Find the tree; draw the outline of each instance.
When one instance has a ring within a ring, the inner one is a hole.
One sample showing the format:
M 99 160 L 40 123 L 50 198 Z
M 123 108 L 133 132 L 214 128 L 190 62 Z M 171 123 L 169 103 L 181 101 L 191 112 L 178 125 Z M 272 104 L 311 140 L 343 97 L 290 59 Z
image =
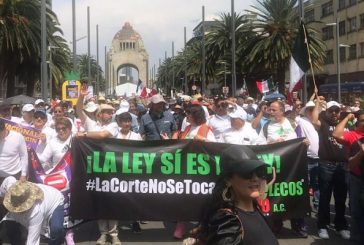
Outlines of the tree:
M 100 78 L 101 76 L 100 83 L 105 80 L 102 79 L 102 77 L 103 71 L 100 65 L 98 65 L 96 60 L 92 57 L 90 57 L 86 54 L 82 54 L 84 55 L 77 55 L 77 59 L 78 71 L 80 74 L 81 79 L 87 80 L 90 82 L 91 82 L 95 81 L 98 74 L 99 74 Z M 88 62 L 90 58 L 91 66 L 91 77 L 88 77 Z M 100 86 L 103 87 L 103 86 L 104 85 Z
M 35 82 L 39 81 L 40 73 L 41 27 L 41 13 L 40 15 L 41 4 L 40 0 L 4 0 L 0 2 L 0 81 L 2 85 L 7 87 L 6 97 L 15 95 L 15 81 L 16 77 L 27 85 L 27 94 L 33 96 Z M 69 50 L 65 40 L 59 34 L 63 35 L 56 15 L 47 5 L 46 15 L 47 21 L 47 36 L 48 46 L 57 48 L 57 50 L 51 49 L 53 56 L 54 62 L 52 62 L 52 76 L 55 77 L 56 85 L 61 79 L 62 73 L 68 69 L 68 61 L 64 62 L 69 55 Z
M 274 81 L 278 82 L 280 91 L 284 93 L 285 87 L 285 73 L 287 69 L 291 55 L 291 51 L 298 31 L 299 23 L 299 18 L 296 6 L 297 0 L 262 0 L 258 1 L 258 6 L 251 6 L 255 10 L 248 11 L 252 29 L 256 31 L 257 35 L 251 39 L 249 43 L 246 47 L 249 51 L 244 62 L 246 67 L 249 67 L 251 72 L 264 69 L 273 75 Z M 312 28 L 308 28 L 308 38 L 310 46 L 309 50 L 313 63 L 316 68 L 321 68 L 325 58 L 324 45 L 322 41 L 313 33 L 317 32 Z

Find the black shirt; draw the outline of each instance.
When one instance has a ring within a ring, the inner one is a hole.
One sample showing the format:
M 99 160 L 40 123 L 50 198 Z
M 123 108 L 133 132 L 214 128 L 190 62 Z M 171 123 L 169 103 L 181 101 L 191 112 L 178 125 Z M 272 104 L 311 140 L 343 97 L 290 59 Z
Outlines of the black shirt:
M 277 245 L 279 244 L 276 238 L 273 233 L 270 229 L 263 217 L 258 211 L 248 212 L 238 209 L 238 214 L 241 221 L 243 225 L 244 234 L 243 239 L 243 244 L 246 245 Z
M 318 132 L 319 136 L 319 152 L 318 152 L 320 160 L 324 161 L 335 162 L 347 162 L 348 160 L 347 153 L 343 145 L 339 144 L 333 137 L 332 135 L 334 130 L 337 125 L 338 124 L 332 124 L 326 117 L 325 112 L 320 113 L 320 120 L 321 124 L 320 128 Z

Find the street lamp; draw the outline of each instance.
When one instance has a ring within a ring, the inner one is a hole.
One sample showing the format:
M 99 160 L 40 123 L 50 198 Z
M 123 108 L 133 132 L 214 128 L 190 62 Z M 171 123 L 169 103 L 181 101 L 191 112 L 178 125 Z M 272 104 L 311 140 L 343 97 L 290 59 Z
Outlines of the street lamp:
M 52 99 L 52 65 L 53 67 L 52 60 L 52 49 L 58 49 L 62 47 L 52 46 L 48 46 L 49 56 L 49 96 L 51 101 Z
M 336 22 L 331 23 L 327 23 L 326 26 L 335 26 L 336 43 L 336 47 L 337 51 L 336 50 L 337 56 L 337 79 L 338 97 L 338 102 L 341 103 L 341 81 L 340 62 L 340 47 L 351 47 L 348 45 L 344 44 L 340 44 L 339 39 L 339 17 L 337 17 L 336 20 Z

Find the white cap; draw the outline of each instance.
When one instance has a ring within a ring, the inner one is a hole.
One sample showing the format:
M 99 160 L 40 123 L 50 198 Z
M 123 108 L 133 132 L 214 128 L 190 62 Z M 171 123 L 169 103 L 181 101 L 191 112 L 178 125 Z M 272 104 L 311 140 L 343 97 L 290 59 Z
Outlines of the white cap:
M 151 99 L 151 103 L 155 104 L 162 103 L 160 102 L 166 103 L 166 102 L 161 94 L 156 94 L 152 96 Z
M 22 108 L 22 112 L 29 112 L 35 109 L 33 105 L 34 104 L 25 104 Z
M 339 108 L 341 108 L 340 104 L 338 102 L 334 101 L 329 101 L 331 102 L 327 102 L 327 109 L 332 108 L 330 107 L 335 107 L 335 106 Z
M 34 104 L 37 105 L 41 103 L 45 103 L 45 101 L 41 99 L 37 99 Z
M 304 115 L 307 108 L 311 107 L 315 107 L 315 103 L 313 101 L 309 101 L 304 105 L 306 106 L 301 109 L 299 114 L 302 115 Z
M 228 115 L 232 118 L 238 118 L 245 121 L 246 119 L 247 121 L 247 115 L 245 111 L 241 110 L 237 110 L 233 112 Z
M 90 113 L 95 112 L 97 110 L 99 106 L 92 101 L 91 101 L 89 102 L 85 105 L 85 106 L 84 110 Z
M 119 115 L 125 112 L 128 112 L 130 107 L 129 103 L 125 100 L 122 100 L 120 104 L 120 106 L 118 110 L 117 110 L 115 114 L 118 115 Z
M 119 108 L 124 110 L 124 112 L 125 112 L 129 111 L 130 105 L 128 102 L 129 101 L 123 100 L 120 102 Z

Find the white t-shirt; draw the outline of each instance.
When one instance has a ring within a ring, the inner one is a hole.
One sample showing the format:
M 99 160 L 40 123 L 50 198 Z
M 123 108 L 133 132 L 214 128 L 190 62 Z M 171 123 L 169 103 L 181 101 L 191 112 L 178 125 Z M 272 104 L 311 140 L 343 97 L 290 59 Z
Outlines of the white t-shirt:
M 52 215 L 55 209 L 59 206 L 63 206 L 64 198 L 60 191 L 50 186 L 45 185 L 41 184 L 35 184 L 44 192 L 44 197 L 43 201 L 36 201 L 32 208 L 24 212 L 18 213 L 8 213 L 5 219 L 14 220 L 22 225 L 28 229 L 27 245 L 38 245 L 40 242 L 40 234 L 45 234 L 47 229 L 49 229 L 49 222 Z
M 0 140 L 0 177 L 6 177 L 10 175 L 15 175 L 21 171 L 22 176 L 26 176 L 28 171 L 28 156 L 26 143 L 24 137 L 20 133 L 13 131 L 9 131 L 9 134 L 2 140 Z
M 44 150 L 41 154 L 38 155 L 38 157 L 43 166 L 44 170 L 47 171 L 51 170 L 57 164 L 58 164 L 70 147 L 70 146 L 72 135 L 69 138 L 64 141 L 62 141 L 57 137 L 54 138 L 48 142 Z
M 246 122 L 245 122 L 243 127 L 239 130 L 237 130 L 233 128 L 231 128 L 224 133 L 222 134 L 221 141 L 222 143 L 226 143 L 242 145 L 255 145 L 258 138 L 258 135 L 255 129 L 253 129 L 250 123 Z
M 10 121 L 20 124 L 21 122 L 21 118 L 17 117 L 15 117 L 11 116 Z
M 130 130 L 128 134 L 126 136 L 122 135 L 120 131 L 118 133 L 116 137 L 118 139 L 134 140 L 142 140 L 142 136 L 141 138 L 140 134 L 134 132 Z
M 209 118 L 208 124 L 211 128 L 213 133 L 214 134 L 216 139 L 219 141 L 221 135 L 231 127 L 230 117 L 228 115 L 220 116 L 216 114 Z
M 305 117 L 301 117 L 297 116 L 295 120 L 297 124 L 300 128 L 301 130 L 302 136 L 307 138 L 309 140 L 310 144 L 307 151 L 307 156 L 311 158 L 320 158 L 318 157 L 319 143 L 319 138 L 318 133 L 313 125 L 309 120 L 309 119 Z
M 84 124 L 84 128 L 86 132 L 94 132 L 106 130 L 110 133 L 112 138 L 116 138 L 119 132 L 119 128 L 116 122 L 112 122 L 108 124 L 104 125 L 101 125 L 101 123 L 93 120 L 88 117 L 87 116 Z
M 201 126 L 191 126 L 190 130 L 187 135 L 186 135 L 184 139 L 194 139 L 194 138 L 198 133 L 199 130 Z M 208 130 L 207 135 L 207 137 L 206 137 L 209 142 L 217 142 L 217 141 L 214 135 L 211 130 Z
M 284 118 L 283 122 L 281 123 L 270 121 L 267 129 L 267 137 L 264 136 L 264 132 L 263 127 L 259 134 L 258 141 L 257 139 L 257 144 L 268 144 L 276 141 L 279 139 L 283 139 L 284 141 L 297 138 L 297 136 L 288 119 Z

